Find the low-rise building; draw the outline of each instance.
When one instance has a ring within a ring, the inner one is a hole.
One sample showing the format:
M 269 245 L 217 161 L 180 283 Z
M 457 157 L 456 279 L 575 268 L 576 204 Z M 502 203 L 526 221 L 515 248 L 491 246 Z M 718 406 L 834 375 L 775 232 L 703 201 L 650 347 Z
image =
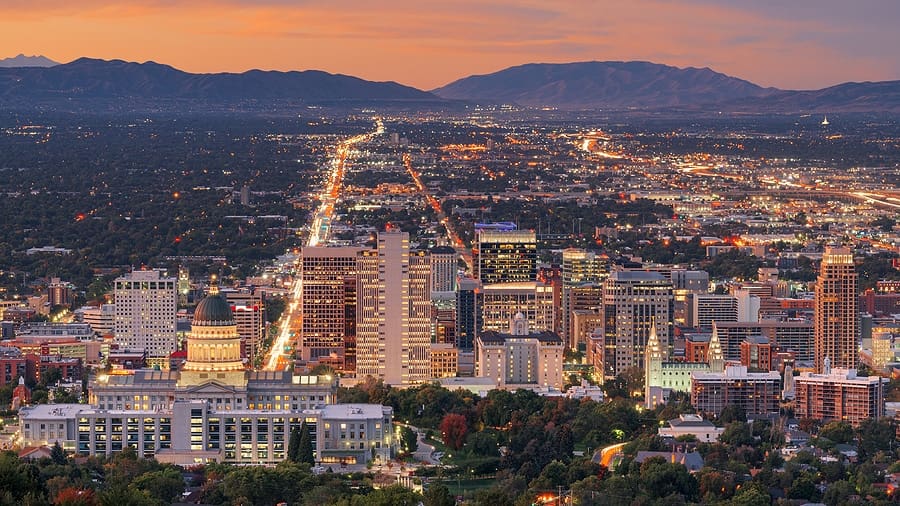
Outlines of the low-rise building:
M 496 381 L 497 388 L 528 388 L 536 386 L 563 388 L 563 366 L 564 344 L 559 335 L 550 331 L 544 331 L 533 333 L 528 331 L 528 322 L 522 313 L 518 313 L 512 320 L 509 333 L 502 333 L 494 331 L 484 331 L 476 340 L 476 375 L 490 378 Z
M 668 427 L 659 427 L 658 432 L 659 436 L 664 437 L 677 438 L 683 436 L 695 436 L 697 441 L 707 443 L 716 442 L 721 434 L 724 432 L 724 428 L 715 426 L 712 422 L 703 419 L 702 416 L 693 414 L 683 414 L 678 418 L 668 421 Z
M 748 371 L 746 366 L 731 366 L 725 368 L 724 372 L 694 372 L 691 376 L 691 403 L 698 411 L 718 416 L 726 405 L 739 405 L 747 415 L 757 414 L 778 413 L 781 394 L 781 376 L 776 372 L 752 373 Z

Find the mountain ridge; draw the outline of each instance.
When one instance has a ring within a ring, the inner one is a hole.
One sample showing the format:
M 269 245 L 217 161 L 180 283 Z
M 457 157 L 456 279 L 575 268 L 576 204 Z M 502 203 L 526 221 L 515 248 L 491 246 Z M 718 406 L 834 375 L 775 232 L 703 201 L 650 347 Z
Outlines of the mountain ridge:
M 436 100 L 432 94 L 391 81 L 383 82 L 368 81 L 355 77 L 315 70 L 285 72 L 254 70 L 238 73 L 192 74 L 168 65 L 150 61 L 139 63 L 120 60 L 104 60 L 83 57 L 68 63 L 46 68 L 27 67 L 0 69 L 0 98 L 38 99 L 45 98 L 177 98 L 223 100 L 267 99 L 330 100 Z
M 27 56 L 21 53 L 16 56 L 2 59 L 0 59 L 0 68 L 40 67 L 50 67 L 60 64 L 42 55 L 35 55 Z
M 588 61 L 567 63 L 531 63 L 510 67 L 491 73 L 465 77 L 430 91 L 441 98 L 473 102 L 510 103 L 532 107 L 552 107 L 562 109 L 693 109 L 704 108 L 735 112 L 860 111 L 883 111 L 900 112 L 900 81 L 889 81 L 858 83 L 843 83 L 818 90 L 784 90 L 771 87 L 765 88 L 749 81 L 717 72 L 707 67 L 679 67 L 643 61 Z

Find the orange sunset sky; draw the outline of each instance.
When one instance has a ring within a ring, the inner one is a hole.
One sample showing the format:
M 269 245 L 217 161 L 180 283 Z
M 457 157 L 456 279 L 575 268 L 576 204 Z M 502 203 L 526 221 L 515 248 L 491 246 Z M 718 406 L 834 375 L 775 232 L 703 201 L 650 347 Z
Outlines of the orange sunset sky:
M 900 0 L 626 0 L 509 1 L 351 0 L 202 0 L 181 2 L 174 0 L 1 0 L 0 5 L 0 57 L 40 53 L 62 63 L 82 56 L 166 63 L 190 72 L 242 71 L 254 68 L 281 70 L 317 69 L 375 80 L 392 80 L 428 90 L 469 74 L 487 73 L 521 63 L 599 60 L 645 60 L 679 66 L 704 66 L 763 85 L 800 89 L 819 88 L 847 81 L 900 79 Z

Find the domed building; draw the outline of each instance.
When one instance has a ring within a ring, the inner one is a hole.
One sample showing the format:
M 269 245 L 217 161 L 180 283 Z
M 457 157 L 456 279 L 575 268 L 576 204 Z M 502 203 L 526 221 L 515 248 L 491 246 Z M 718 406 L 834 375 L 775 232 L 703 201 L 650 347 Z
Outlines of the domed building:
M 285 459 L 290 432 L 306 422 L 315 441 L 316 459 L 322 463 L 363 464 L 373 458 L 386 459 L 394 446 L 391 428 L 393 409 L 379 405 L 336 405 L 337 378 L 326 375 L 297 375 L 290 371 L 254 371 L 249 369 L 241 355 L 241 344 L 231 308 L 213 283 L 207 296 L 196 307 L 187 344 L 187 359 L 180 371 L 145 369 L 98 376 L 91 386 L 88 405 L 71 405 L 65 433 L 75 437 L 56 438 L 64 447 L 81 455 L 112 455 L 131 445 L 140 455 L 179 465 L 219 462 L 242 464 L 275 464 Z M 20 411 L 20 422 L 34 428 L 48 420 L 58 423 L 61 410 L 47 411 L 42 405 Z M 40 444 L 53 444 L 38 433 L 23 433 L 24 440 Z
M 207 297 L 202 300 L 195 309 L 190 336 L 187 341 L 187 360 L 183 367 L 179 382 L 180 386 L 195 385 L 213 381 L 222 384 L 237 386 L 245 385 L 247 381 L 246 367 L 241 355 L 241 342 L 231 308 L 223 296 L 219 295 L 217 285 L 213 284 Z

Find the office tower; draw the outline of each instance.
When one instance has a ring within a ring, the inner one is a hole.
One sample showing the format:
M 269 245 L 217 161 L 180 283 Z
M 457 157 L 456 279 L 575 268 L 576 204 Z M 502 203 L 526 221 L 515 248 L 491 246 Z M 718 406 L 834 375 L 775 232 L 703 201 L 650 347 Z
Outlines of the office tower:
M 740 347 L 742 342 L 749 337 L 760 336 L 766 337 L 773 346 L 777 346 L 782 351 L 789 351 L 794 352 L 797 360 L 803 362 L 812 362 L 814 354 L 814 325 L 808 322 L 800 321 L 776 321 L 770 320 L 758 322 L 716 322 L 716 326 L 722 345 L 725 358 L 732 361 L 740 360 Z
M 689 306 L 685 323 L 688 327 L 709 331 L 712 327 L 712 322 L 735 322 L 739 321 L 738 316 L 739 311 L 737 298 L 729 295 L 697 294 L 689 294 L 687 298 Z
M 609 275 L 609 261 L 607 256 L 576 248 L 568 248 L 562 251 L 562 278 L 564 287 L 571 286 L 575 286 L 584 283 L 600 283 Z
M 561 336 L 565 339 L 569 347 L 575 347 L 575 333 L 573 327 L 573 312 L 577 310 L 587 310 L 599 306 L 599 298 L 600 284 L 609 274 L 609 262 L 606 256 L 580 249 L 569 248 L 562 251 L 562 286 L 563 290 L 561 303 L 562 307 L 559 327 Z M 598 298 L 596 305 L 588 299 Z M 595 296 L 591 296 L 594 292 L 598 292 Z M 580 292 L 573 295 L 573 292 Z
M 561 267 L 557 265 L 545 265 L 538 266 L 536 278 L 537 281 L 545 284 L 551 287 L 554 310 L 554 326 L 551 330 L 558 335 L 561 331 L 563 292 L 563 288 Z
M 470 278 L 459 278 L 456 295 L 456 347 L 462 350 L 470 351 L 474 349 L 475 338 L 482 331 L 481 322 L 482 284 L 477 280 Z
M 825 422 L 833 420 L 846 421 L 857 427 L 863 420 L 876 418 L 884 416 L 884 381 L 878 376 L 858 377 L 856 369 L 825 368 L 823 374 L 816 374 L 805 372 L 794 378 L 795 404 L 795 413 L 798 418 L 809 418 Z
M 825 359 L 829 358 L 833 367 L 843 369 L 855 369 L 857 364 L 857 345 L 859 329 L 857 274 L 854 266 L 852 253 L 848 248 L 826 247 L 815 289 L 815 370 L 819 373 L 823 373 Z
M 144 349 L 151 364 L 162 364 L 171 352 L 176 351 L 177 345 L 176 320 L 177 304 L 176 278 L 163 278 L 158 270 L 135 271 L 114 281 L 115 306 L 115 342 L 126 349 Z
M 74 298 L 73 287 L 71 283 L 60 281 L 60 278 L 51 278 L 51 281 L 48 286 L 48 302 L 50 307 L 57 306 L 71 306 Z
M 429 250 L 431 265 L 431 293 L 452 292 L 456 290 L 456 284 L 459 254 L 452 247 L 446 246 L 439 246 Z
M 355 319 L 357 256 L 364 249 L 355 247 L 307 247 L 302 249 L 298 272 L 302 282 L 301 295 L 302 320 L 300 329 L 299 350 L 300 359 L 308 363 L 323 359 L 332 363 L 334 358 L 343 359 L 345 363 L 341 369 L 346 369 L 348 336 L 348 332 L 352 332 L 356 324 Z
M 435 343 L 445 343 L 456 346 L 456 319 L 457 315 L 456 300 L 457 293 L 453 292 L 436 292 L 432 291 L 432 341 Z
M 518 313 L 522 313 L 528 322 L 530 328 L 536 331 L 551 331 L 554 327 L 555 310 L 553 300 L 553 287 L 539 282 L 533 282 L 505 283 L 484 285 L 482 289 L 481 314 L 481 325 L 482 331 L 490 330 L 500 332 L 507 328 L 512 318 Z
M 604 377 L 613 378 L 624 370 L 630 367 L 644 368 L 644 353 L 653 323 L 656 323 L 658 337 L 663 346 L 671 346 L 671 326 L 673 306 L 673 291 L 671 283 L 662 275 L 656 272 L 632 271 L 618 271 L 610 273 L 603 286 L 603 350 L 602 364 Z
M 404 386 L 422 383 L 431 380 L 430 346 L 431 342 L 430 260 L 425 252 L 410 252 L 408 232 L 386 231 L 378 234 L 376 250 L 362 251 L 357 258 L 357 377 L 370 375 L 394 386 Z
M 241 342 L 242 348 L 242 356 L 252 361 L 257 357 L 261 343 L 265 337 L 266 324 L 265 294 L 260 290 L 247 288 L 238 291 L 230 290 L 222 292 L 231 308 Z
M 601 310 L 602 305 L 591 309 L 577 309 L 572 311 L 571 318 L 571 330 L 572 340 L 569 345 L 572 349 L 584 352 L 587 352 L 590 337 L 597 329 L 601 329 L 603 319 Z
M 348 276 L 344 278 L 344 292 L 343 296 L 344 310 L 344 353 L 343 372 L 353 374 L 356 370 L 356 337 L 357 299 L 357 280 L 355 276 Z
M 599 312 L 602 306 L 603 296 L 603 285 L 600 283 L 589 282 L 564 289 L 563 304 L 563 335 L 568 347 L 576 349 L 578 345 L 577 334 L 579 329 L 574 325 L 575 317 L 575 313 L 582 311 L 590 311 Z
M 535 231 L 521 231 L 515 230 L 507 231 L 482 229 L 477 231 L 475 258 L 475 275 L 484 285 L 491 284 L 513 282 L 527 282 L 536 280 L 537 256 L 537 244 Z

